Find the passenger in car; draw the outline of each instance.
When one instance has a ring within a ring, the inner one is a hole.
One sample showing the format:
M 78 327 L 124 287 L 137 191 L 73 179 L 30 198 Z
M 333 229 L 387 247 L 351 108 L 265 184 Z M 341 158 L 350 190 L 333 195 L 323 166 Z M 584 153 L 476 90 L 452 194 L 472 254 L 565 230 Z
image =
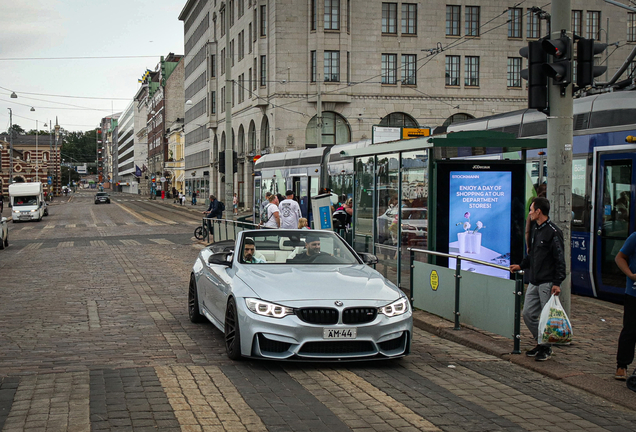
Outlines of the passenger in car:
M 299 254 L 287 262 L 296 264 L 299 263 L 310 263 L 314 261 L 316 257 L 323 254 L 320 249 L 320 237 L 313 235 L 308 235 L 305 240 L 305 253 Z
M 250 238 L 246 238 L 244 242 L 244 251 L 243 255 L 244 263 L 266 263 L 266 260 L 263 258 L 259 258 L 255 257 L 256 250 L 254 240 Z

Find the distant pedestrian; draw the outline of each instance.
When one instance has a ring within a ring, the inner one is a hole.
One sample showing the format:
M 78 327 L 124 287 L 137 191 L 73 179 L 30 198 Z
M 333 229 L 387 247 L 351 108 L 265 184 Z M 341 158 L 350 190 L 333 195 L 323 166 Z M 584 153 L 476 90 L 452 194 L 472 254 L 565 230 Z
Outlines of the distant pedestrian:
M 183 196 L 181 192 L 179 192 L 177 198 L 180 205 L 182 205 L 182 196 Z
M 182 206 L 185 205 L 186 200 L 186 196 L 185 194 L 181 194 L 181 204 Z
M 234 193 L 233 200 L 233 213 L 234 215 L 238 215 L 238 200 L 237 193 Z
M 564 240 L 562 232 L 549 218 L 550 203 L 545 197 L 535 197 L 530 207 L 530 217 L 533 222 L 528 253 L 519 265 L 514 264 L 510 266 L 510 271 L 515 272 L 521 269 L 530 269 L 530 278 L 524 301 L 523 317 L 525 323 L 535 340 L 538 340 L 539 325 L 539 317 L 543 308 L 552 295 L 560 295 L 560 285 L 565 278 Z M 536 347 L 526 352 L 527 357 L 535 357 L 535 361 L 545 361 L 551 357 L 552 351 L 550 344 L 537 344 Z
M 264 227 L 273 228 L 279 228 L 281 223 L 280 218 L 280 214 L 278 206 L 279 202 L 277 195 L 270 195 L 268 199 L 269 203 L 268 204 L 263 211 L 267 212 L 267 217 L 266 221 L 263 225 Z
M 294 199 L 294 194 L 292 190 L 286 190 L 286 199 L 279 203 L 280 221 L 280 228 L 287 229 L 297 229 L 299 220 L 302 216 L 300 208 L 298 204 Z
M 636 231 L 629 236 L 620 250 L 615 257 L 615 261 L 620 270 L 626 275 L 626 287 L 624 299 L 624 306 L 623 327 L 618 340 L 617 367 L 615 378 L 619 380 L 627 380 L 627 367 L 634 361 L 634 353 L 636 346 L 636 242 Z
M 174 186 L 172 189 L 173 203 L 175 203 L 177 202 L 178 194 L 177 190 Z
M 217 219 L 221 219 L 222 213 L 221 207 L 219 202 L 214 195 L 210 195 L 209 198 L 210 203 L 207 209 L 202 213 L 206 215 L 207 220 L 206 220 L 208 228 L 210 235 L 213 233 L 211 219 L 215 218 Z
M 301 217 L 300 219 L 299 217 L 298 228 L 299 229 L 310 229 L 309 227 L 308 220 L 305 218 Z
M 197 192 L 195 191 L 192 192 L 192 197 L 191 201 L 192 205 L 196 205 L 197 196 Z

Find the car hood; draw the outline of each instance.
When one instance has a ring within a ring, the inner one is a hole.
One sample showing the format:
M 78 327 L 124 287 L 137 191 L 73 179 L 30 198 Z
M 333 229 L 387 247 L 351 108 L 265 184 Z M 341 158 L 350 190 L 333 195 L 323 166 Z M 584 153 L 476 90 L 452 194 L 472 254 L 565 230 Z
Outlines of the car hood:
M 387 281 L 376 271 L 365 265 L 243 265 L 239 265 L 236 275 L 256 293 L 261 299 L 277 302 L 285 301 L 333 299 L 342 300 L 373 300 L 392 301 L 398 299 L 402 295 L 398 288 Z

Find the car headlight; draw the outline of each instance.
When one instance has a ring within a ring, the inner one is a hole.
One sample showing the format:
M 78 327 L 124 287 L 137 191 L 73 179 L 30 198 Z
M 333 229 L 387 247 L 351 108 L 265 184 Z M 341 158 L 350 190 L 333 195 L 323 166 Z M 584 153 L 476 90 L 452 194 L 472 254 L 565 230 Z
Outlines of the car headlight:
M 35 212 L 38 210 L 36 209 L 32 209 L 34 210 L 30 210 L 30 212 Z
M 280 305 L 261 300 L 261 299 L 250 298 L 246 298 L 245 300 L 248 309 L 253 312 L 259 315 L 277 318 L 282 318 L 288 315 L 294 315 L 294 309 Z
M 387 316 L 387 317 L 391 317 L 401 315 L 409 311 L 409 305 L 408 301 L 404 296 L 398 300 L 388 305 L 378 308 L 378 312 Z

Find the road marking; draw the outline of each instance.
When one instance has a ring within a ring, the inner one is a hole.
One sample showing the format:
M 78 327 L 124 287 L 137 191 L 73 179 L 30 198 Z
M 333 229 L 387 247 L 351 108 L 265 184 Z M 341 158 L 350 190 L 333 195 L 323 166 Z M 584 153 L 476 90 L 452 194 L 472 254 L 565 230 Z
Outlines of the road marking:
M 4 425 L 4 430 L 21 430 L 30 429 L 34 425 L 34 429 L 43 430 L 63 430 L 90 431 L 90 411 L 89 407 L 90 399 L 90 376 L 88 371 L 71 372 L 33 375 L 22 377 L 19 384 L 14 397 L 14 402 Z
M 65 242 L 60 242 L 57 246 L 57 248 L 62 248 L 73 247 L 74 245 L 74 241 L 63 241 Z
M 169 245 L 174 244 L 174 243 L 166 239 L 148 239 L 148 240 L 156 243 L 159 244 Z
M 44 226 L 43 229 L 52 229 L 56 227 L 56 225 L 54 224 L 48 224 Z
M 33 226 L 25 226 L 17 229 L 24 230 L 28 230 L 33 229 Z
M 87 308 L 89 323 L 89 329 L 94 330 L 101 327 L 98 311 L 97 305 L 95 300 L 87 300 Z
M 234 430 L 263 431 L 267 430 L 261 419 L 245 401 L 237 389 L 218 367 L 212 366 L 162 366 L 155 369 L 170 404 L 182 430 L 199 430 L 200 426 L 207 427 L 211 430 Z
M 66 228 L 76 228 L 76 224 L 68 224 L 67 223 Z
M 163 224 L 154 221 L 150 219 L 144 217 L 140 214 L 118 203 L 114 203 L 118 206 L 122 208 L 122 209 L 141 221 L 149 225 L 154 226 L 158 226 Z
M 151 211 L 141 211 L 140 213 L 144 214 L 160 221 L 169 224 L 176 224 L 178 223 L 174 221 L 160 216 Z
M 98 226 L 94 223 L 87 223 L 85 224 L 87 228 L 95 228 Z
M 120 239 L 120 242 L 125 245 L 128 246 L 138 246 L 142 244 L 135 240 L 125 239 Z
M 91 240 L 90 243 L 91 247 L 106 247 L 107 245 L 107 243 L 103 240 Z
M 42 242 L 37 242 L 39 243 L 31 243 L 26 246 L 23 248 L 22 248 L 20 252 L 26 250 L 35 250 L 40 248 L 43 244 Z

